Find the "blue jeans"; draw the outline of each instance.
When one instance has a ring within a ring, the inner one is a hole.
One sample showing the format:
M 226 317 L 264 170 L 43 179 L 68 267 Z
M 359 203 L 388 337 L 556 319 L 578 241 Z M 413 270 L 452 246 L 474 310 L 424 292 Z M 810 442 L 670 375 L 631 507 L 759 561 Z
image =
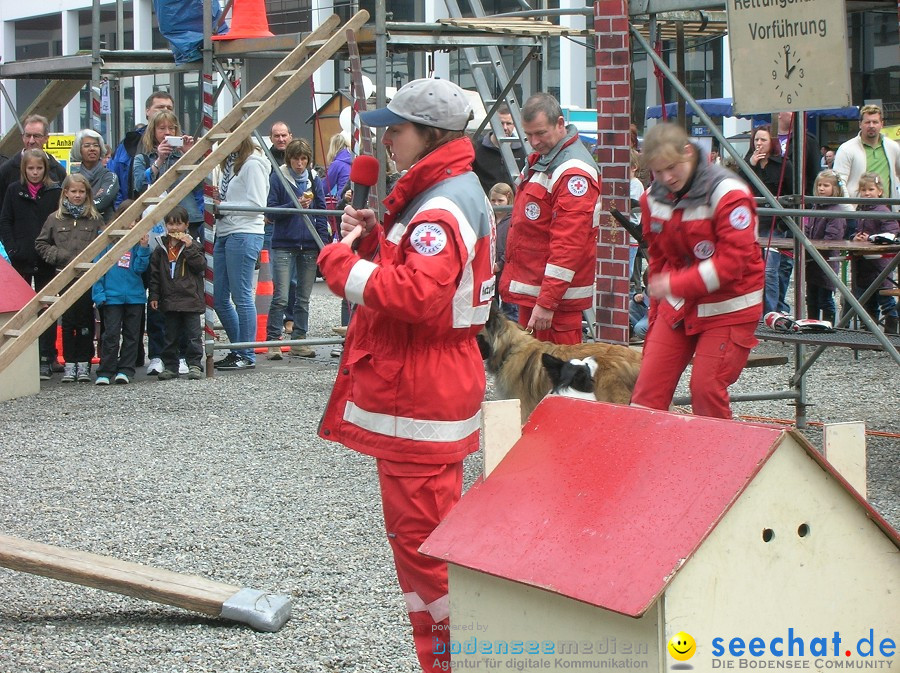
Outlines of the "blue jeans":
M 629 320 L 633 336 L 641 338 L 645 337 L 648 329 L 649 313 L 648 315 L 649 303 L 649 299 L 644 293 L 644 298 L 642 302 L 636 302 L 633 297 L 630 303 L 629 310 Z
M 236 233 L 223 236 L 216 236 L 213 255 L 214 267 L 214 306 L 217 314 L 228 337 L 231 342 L 249 342 L 255 340 L 257 314 L 253 289 L 253 282 L 256 265 L 263 243 L 263 234 Z M 247 349 L 231 349 L 235 353 L 254 363 L 255 355 L 253 348 Z
M 776 250 L 770 249 L 764 252 L 766 256 L 765 281 L 764 312 L 777 311 L 790 314 L 790 307 L 785 300 L 794 264 L 793 258 L 781 254 Z
M 807 313 L 807 318 L 818 319 L 824 319 L 825 314 L 835 315 L 836 309 L 834 298 L 834 291 L 828 288 L 818 285 L 808 283 L 806 299 Z
M 296 278 L 296 294 L 293 308 L 294 322 L 291 338 L 304 338 L 308 332 L 309 312 L 309 301 L 315 281 L 318 250 L 272 249 L 273 296 L 267 322 L 267 338 L 271 340 L 278 339 L 282 333 L 285 310 L 289 305 L 292 275 Z
M 293 270 L 290 281 L 290 293 L 285 307 L 283 312 L 285 321 L 294 321 L 293 310 L 295 301 L 297 281 L 296 274 Z M 271 244 L 274 228 L 274 223 L 267 222 L 264 226 L 264 249 L 268 251 L 269 255 L 270 264 L 273 263 L 273 252 Z M 269 339 L 274 338 L 269 335 Z
M 892 296 L 882 295 L 877 291 L 863 306 L 867 313 L 877 322 L 888 317 L 898 317 L 897 300 Z M 867 288 L 854 287 L 851 291 L 858 300 Z

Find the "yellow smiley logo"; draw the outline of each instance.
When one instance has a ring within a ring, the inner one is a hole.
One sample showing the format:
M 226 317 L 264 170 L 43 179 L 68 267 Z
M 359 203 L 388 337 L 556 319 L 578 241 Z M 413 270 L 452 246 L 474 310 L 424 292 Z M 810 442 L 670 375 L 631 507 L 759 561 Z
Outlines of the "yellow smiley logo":
M 696 643 L 693 637 L 689 634 L 682 631 L 674 635 L 668 642 L 667 648 L 671 656 L 675 659 L 681 661 L 686 661 L 692 657 L 696 650 Z

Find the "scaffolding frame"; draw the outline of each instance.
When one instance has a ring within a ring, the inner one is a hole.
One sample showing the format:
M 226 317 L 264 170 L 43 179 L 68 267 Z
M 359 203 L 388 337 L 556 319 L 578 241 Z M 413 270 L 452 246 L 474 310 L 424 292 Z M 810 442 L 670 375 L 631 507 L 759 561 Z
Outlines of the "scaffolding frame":
M 176 67 L 170 51 L 103 50 L 99 48 L 99 11 L 94 12 L 92 50 L 73 55 L 0 65 L 0 78 L 46 78 L 47 73 L 58 79 L 84 79 L 89 72 L 92 84 L 104 75 L 119 77 L 136 76 L 154 73 L 197 70 L 212 74 L 222 60 L 274 56 L 293 48 L 308 32 L 213 43 L 211 0 L 204 0 L 203 60 L 197 65 Z M 388 21 L 386 0 L 376 0 L 374 24 L 361 27 L 357 39 L 363 52 L 375 55 L 376 79 L 376 106 L 386 106 L 388 40 L 392 50 L 425 51 L 460 49 L 468 47 L 520 47 L 537 51 L 544 46 L 548 34 L 539 30 L 516 30 L 505 25 L 498 33 L 490 25 L 458 20 L 434 24 Z M 710 20 L 716 25 L 721 23 L 724 4 L 721 0 L 637 0 L 628 6 L 633 38 L 677 90 L 683 100 L 693 104 L 694 100 L 679 79 L 654 51 L 636 26 L 648 25 L 652 42 L 659 33 L 661 18 L 676 23 L 676 37 L 683 38 L 685 24 L 698 23 L 700 32 L 705 31 Z M 797 242 L 823 269 L 826 275 L 835 276 L 822 256 L 806 239 L 792 212 L 766 190 L 715 124 L 698 105 L 694 105 L 701 120 L 737 162 L 744 177 L 760 188 L 773 212 L 782 214 Z M 795 373 L 790 382 L 793 390 L 734 397 L 735 401 L 794 399 L 798 427 L 805 427 L 807 406 L 804 377 L 821 348 L 803 363 L 804 343 L 795 343 Z M 845 286 L 834 276 L 843 297 L 867 327 L 881 347 L 900 364 L 900 354 L 888 338 L 884 336 Z M 795 133 L 802 153 L 805 142 L 804 115 L 798 115 Z M 509 15 L 559 15 L 561 11 L 527 10 Z M 519 67 L 506 86 L 512 87 L 531 67 Z M 569 30 L 557 34 L 593 36 L 593 29 L 581 31 Z M 380 162 L 385 160 L 385 147 L 378 141 L 375 149 Z M 593 13 L 590 7 L 565 10 L 570 13 Z M 384 175 L 379 175 L 379 191 L 384 194 Z M 121 0 L 117 0 L 117 18 L 121 18 Z M 216 98 L 224 88 L 224 82 L 215 93 Z M 100 0 L 93 0 L 95 11 Z

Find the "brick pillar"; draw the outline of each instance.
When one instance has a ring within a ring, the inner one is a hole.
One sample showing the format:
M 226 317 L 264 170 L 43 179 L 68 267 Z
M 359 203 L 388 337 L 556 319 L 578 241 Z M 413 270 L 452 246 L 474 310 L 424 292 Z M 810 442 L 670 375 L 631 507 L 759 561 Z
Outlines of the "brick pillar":
M 630 213 L 629 176 L 631 142 L 630 127 L 631 108 L 630 71 L 631 66 L 628 12 L 627 0 L 599 0 L 594 3 L 594 24 L 597 37 L 596 59 L 597 75 L 598 153 L 597 159 L 601 172 L 601 212 L 599 241 L 597 250 L 596 313 L 598 340 L 619 343 L 627 343 L 629 328 L 628 312 L 629 296 L 628 261 L 628 236 L 626 231 L 618 225 L 609 213 L 610 208 L 615 208 L 624 214 Z

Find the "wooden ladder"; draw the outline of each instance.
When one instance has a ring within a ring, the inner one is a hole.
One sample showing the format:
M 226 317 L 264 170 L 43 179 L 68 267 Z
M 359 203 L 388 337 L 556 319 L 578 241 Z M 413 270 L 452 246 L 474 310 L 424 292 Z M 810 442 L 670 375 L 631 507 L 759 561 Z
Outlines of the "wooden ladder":
M 172 208 L 190 193 L 271 114 L 346 43 L 346 31 L 356 31 L 368 21 L 369 13 L 362 9 L 339 29 L 340 17 L 332 15 L 298 45 L 220 121 L 205 135 L 198 139 L 189 150 L 118 217 L 107 225 L 100 234 L 27 304 L 6 323 L 0 334 L 0 372 L 12 362 L 98 280 Z M 126 225 L 137 220 L 137 224 L 130 230 Z

